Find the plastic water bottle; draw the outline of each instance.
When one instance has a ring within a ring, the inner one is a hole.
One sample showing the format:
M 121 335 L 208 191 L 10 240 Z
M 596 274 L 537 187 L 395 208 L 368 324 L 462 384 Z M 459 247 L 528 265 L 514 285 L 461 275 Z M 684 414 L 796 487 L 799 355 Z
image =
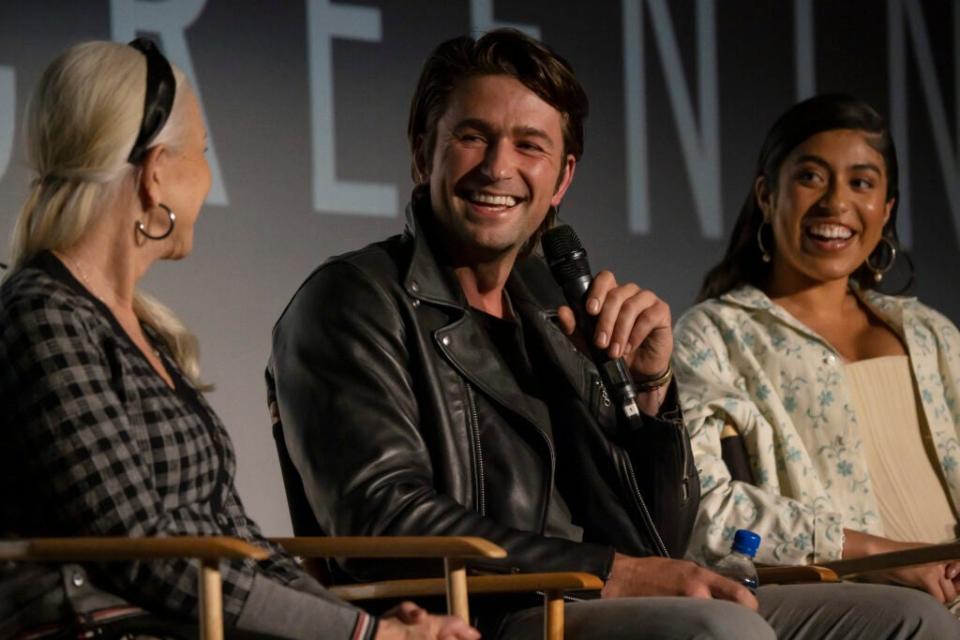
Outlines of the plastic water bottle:
M 761 536 L 749 530 L 741 529 L 736 531 L 731 551 L 728 555 L 723 558 L 715 565 L 714 570 L 718 573 L 745 586 L 753 592 L 755 592 L 759 584 L 757 572 L 753 560 L 761 540 Z

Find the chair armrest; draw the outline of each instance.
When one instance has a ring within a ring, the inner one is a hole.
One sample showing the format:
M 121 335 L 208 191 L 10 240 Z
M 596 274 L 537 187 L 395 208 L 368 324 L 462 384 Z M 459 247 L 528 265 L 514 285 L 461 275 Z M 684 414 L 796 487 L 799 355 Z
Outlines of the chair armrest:
M 861 574 L 923 564 L 960 560 L 960 543 L 955 542 L 932 545 L 868 556 L 861 558 L 834 561 L 822 564 L 843 577 L 852 577 Z
M 824 582 L 822 583 L 839 582 L 839 576 L 833 571 L 823 566 L 811 565 L 799 565 L 795 566 L 767 566 L 757 567 L 759 581 L 761 585 L 770 584 L 790 584 Z
M 205 560 L 250 558 L 256 560 L 266 559 L 271 555 L 268 550 L 236 538 L 221 536 L 175 536 L 171 537 L 105 537 L 41 538 L 0 541 L 0 560 L 41 562 L 46 561 L 68 562 L 75 561 L 101 561 L 170 558 L 196 558 Z
M 49 562 L 109 561 L 170 558 L 192 558 L 201 560 L 198 582 L 200 636 L 201 640 L 223 640 L 222 585 L 219 563 L 220 559 L 268 559 L 271 554 L 269 550 L 236 538 L 221 536 L 173 536 L 169 537 L 106 537 L 38 538 L 18 540 L 0 540 L 0 561 Z
M 557 591 L 586 590 L 599 591 L 604 587 L 604 581 L 592 574 L 580 572 L 548 572 L 541 573 L 493 574 L 468 577 L 468 581 L 476 593 L 497 593 L 531 591 Z
M 466 536 L 390 536 L 372 537 L 289 537 L 271 538 L 270 541 L 281 546 L 294 555 L 309 558 L 332 557 L 338 556 L 364 558 L 441 558 L 445 557 L 466 558 L 504 558 L 507 554 L 503 548 L 482 538 Z
M 504 574 L 473 576 L 467 578 L 468 591 L 472 594 L 494 594 L 543 591 L 598 590 L 603 588 L 603 580 L 591 574 L 575 572 L 558 572 L 554 573 Z M 334 586 L 329 590 L 346 601 L 436 596 L 445 595 L 446 583 L 442 578 L 393 580 L 353 585 Z

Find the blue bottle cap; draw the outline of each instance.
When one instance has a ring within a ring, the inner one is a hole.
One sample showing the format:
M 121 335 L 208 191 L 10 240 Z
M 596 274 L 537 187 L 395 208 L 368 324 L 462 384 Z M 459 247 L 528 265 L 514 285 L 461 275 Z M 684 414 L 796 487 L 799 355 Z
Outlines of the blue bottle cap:
M 744 529 L 740 529 L 735 532 L 734 541 L 732 546 L 732 550 L 743 554 L 753 558 L 760 545 L 761 540 L 761 536 L 749 530 Z

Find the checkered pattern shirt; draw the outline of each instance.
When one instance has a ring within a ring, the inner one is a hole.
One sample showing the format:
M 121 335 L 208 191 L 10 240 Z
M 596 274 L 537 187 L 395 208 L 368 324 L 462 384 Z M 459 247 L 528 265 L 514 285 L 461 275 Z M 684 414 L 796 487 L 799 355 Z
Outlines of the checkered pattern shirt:
M 0 290 L 0 393 L 2 412 L 0 435 L 0 487 L 5 498 L 0 501 L 0 535 L 28 537 L 51 536 L 133 536 L 232 535 L 262 546 L 271 546 L 246 514 L 234 486 L 235 460 L 228 434 L 204 399 L 179 373 L 171 358 L 162 357 L 176 384 L 169 389 L 102 303 L 91 296 L 52 254 L 45 253 L 11 276 Z M 195 614 L 197 607 L 197 564 L 177 559 L 145 562 L 108 563 L 92 568 L 103 588 L 154 611 Z M 263 562 L 239 560 L 223 562 L 223 606 L 228 625 L 238 619 L 258 573 L 286 586 L 305 579 L 304 573 L 286 553 L 275 547 L 273 557 Z

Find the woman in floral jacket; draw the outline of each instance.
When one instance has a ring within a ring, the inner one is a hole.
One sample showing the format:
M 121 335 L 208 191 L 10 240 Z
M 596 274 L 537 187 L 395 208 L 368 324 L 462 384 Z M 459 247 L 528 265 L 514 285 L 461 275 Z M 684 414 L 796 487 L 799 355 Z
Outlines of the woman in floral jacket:
M 960 420 L 960 332 L 946 317 L 910 298 L 885 295 L 874 290 L 895 263 L 899 249 L 896 231 L 897 163 L 893 142 L 884 121 L 869 105 L 844 95 L 814 97 L 791 108 L 775 123 L 761 150 L 754 186 L 740 214 L 725 258 L 707 274 L 698 304 L 677 321 L 675 367 L 702 486 L 701 508 L 690 551 L 703 560 L 728 552 L 735 529 L 748 527 L 763 536 L 759 562 L 790 564 L 860 557 L 955 538 L 960 490 L 958 427 Z M 946 563 L 888 572 L 886 579 L 926 590 L 943 603 L 956 599 L 960 564 Z M 730 444 L 745 445 L 747 463 L 739 473 L 729 459 Z

